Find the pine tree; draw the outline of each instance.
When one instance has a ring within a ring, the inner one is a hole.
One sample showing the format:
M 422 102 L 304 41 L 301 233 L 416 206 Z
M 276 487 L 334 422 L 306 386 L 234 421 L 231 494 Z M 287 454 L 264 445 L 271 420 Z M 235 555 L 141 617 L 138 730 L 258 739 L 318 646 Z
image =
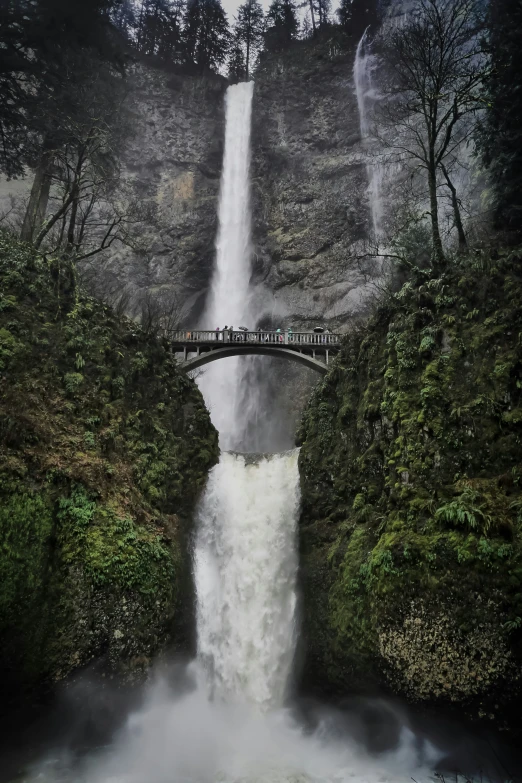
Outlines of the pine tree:
M 297 7 L 294 0 L 272 0 L 266 19 L 267 31 L 266 40 L 268 48 L 283 48 L 289 45 L 293 40 L 297 39 L 299 31 L 299 24 L 297 16 Z
M 226 15 L 219 0 L 189 0 L 185 14 L 184 35 L 185 52 L 187 60 L 197 65 L 199 70 L 216 69 L 226 61 L 230 42 L 230 33 Z
M 340 26 L 348 31 L 350 27 L 350 23 L 352 19 L 353 0 L 341 0 L 339 7 L 336 13 L 338 17 Z
M 246 0 L 245 3 L 239 6 L 235 25 L 235 38 L 244 46 L 246 79 L 248 80 L 250 73 L 251 65 L 261 46 L 263 40 L 264 28 L 264 16 L 262 7 L 258 0 Z
M 68 86 L 76 79 L 69 66 L 71 52 L 75 53 L 74 63 L 78 65 L 82 62 L 81 53 L 88 53 L 121 69 L 124 63 L 120 37 L 116 33 L 111 20 L 122 0 L 85 0 L 80 4 L 71 4 L 69 0 L 3 0 L 0 4 L 0 47 L 2 63 L 0 69 L 0 170 L 12 176 L 23 174 L 25 164 L 34 165 L 41 154 L 43 138 L 41 118 L 47 115 L 45 107 L 58 94 L 65 98 Z M 51 121 L 59 125 L 60 117 L 55 115 Z
M 487 86 L 488 106 L 487 118 L 482 136 L 482 145 L 485 161 L 490 170 L 495 196 L 495 218 L 497 228 L 522 235 L 522 8 L 522 0 L 496 0 L 490 4 L 490 35 L 489 44 L 492 68 Z
M 341 0 L 337 13 L 340 25 L 347 32 L 359 39 L 366 28 L 377 24 L 379 20 L 378 7 L 378 0 Z
M 228 78 L 233 83 L 235 83 L 247 80 L 247 72 L 245 59 L 242 42 L 235 36 L 230 53 L 229 60 Z
M 164 25 L 161 36 L 158 43 L 158 56 L 163 60 L 174 62 L 182 62 L 183 56 L 183 32 L 182 27 L 185 10 L 185 0 L 170 0 L 164 12 Z

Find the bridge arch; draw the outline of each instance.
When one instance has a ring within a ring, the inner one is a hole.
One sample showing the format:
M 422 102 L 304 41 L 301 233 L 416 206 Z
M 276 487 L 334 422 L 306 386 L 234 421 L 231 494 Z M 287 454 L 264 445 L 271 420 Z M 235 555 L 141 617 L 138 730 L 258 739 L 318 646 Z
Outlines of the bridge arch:
M 301 364 L 324 376 L 328 369 L 328 365 L 312 357 L 312 356 L 289 349 L 277 346 L 261 346 L 257 345 L 245 346 L 231 344 L 224 347 L 201 352 L 196 357 L 187 360 L 181 364 L 181 368 L 187 372 L 223 358 L 235 356 L 248 355 L 266 355 L 293 361 Z

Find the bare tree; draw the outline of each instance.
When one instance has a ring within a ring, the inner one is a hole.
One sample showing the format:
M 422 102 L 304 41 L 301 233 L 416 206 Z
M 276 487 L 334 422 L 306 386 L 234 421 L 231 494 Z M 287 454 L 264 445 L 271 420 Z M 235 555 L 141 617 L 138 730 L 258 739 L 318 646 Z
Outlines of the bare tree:
M 140 315 L 141 325 L 146 333 L 168 333 L 179 329 L 186 314 L 185 307 L 178 293 L 169 287 L 165 287 L 157 289 L 146 289 L 139 298 L 137 304 Z
M 384 47 L 390 77 L 383 117 L 385 124 L 394 129 L 386 141 L 397 151 L 402 159 L 411 161 L 425 173 L 428 191 L 434 267 L 441 268 L 446 262 L 441 233 L 439 199 L 441 186 L 449 190 L 460 249 L 465 248 L 466 242 L 459 196 L 452 174 L 457 164 L 459 150 L 470 141 L 476 124 L 476 117 L 481 105 L 481 87 L 486 65 L 483 53 L 480 33 L 483 28 L 483 4 L 478 0 L 418 0 L 404 24 L 395 26 L 389 32 Z
M 75 111 L 61 119 L 60 142 L 54 149 L 47 147 L 45 160 L 37 171 L 27 210 L 22 233 L 27 232 L 27 238 L 38 227 L 33 239 L 35 245 L 67 256 L 77 262 L 85 261 L 107 250 L 117 241 L 131 243 L 136 234 L 135 227 L 146 219 L 143 206 L 122 179 L 119 164 L 121 148 L 130 130 L 126 117 L 126 89 L 124 79 L 106 69 L 93 69 L 92 73 L 77 87 L 76 106 L 81 105 L 81 111 Z M 46 210 L 46 219 L 42 221 Z

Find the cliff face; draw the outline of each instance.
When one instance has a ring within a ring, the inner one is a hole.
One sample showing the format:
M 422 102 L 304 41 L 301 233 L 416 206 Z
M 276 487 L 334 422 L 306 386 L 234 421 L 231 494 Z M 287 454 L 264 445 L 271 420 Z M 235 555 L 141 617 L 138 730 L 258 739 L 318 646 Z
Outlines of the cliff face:
M 369 232 L 366 173 L 353 78 L 354 48 L 333 40 L 316 43 L 302 42 L 285 52 L 266 54 L 255 77 L 252 129 L 252 162 L 254 242 L 254 279 L 258 282 L 267 318 L 298 327 L 325 321 L 335 326 L 364 306 L 368 276 L 354 258 Z M 139 301 L 147 291 L 171 295 L 184 322 L 194 324 L 203 308 L 214 260 L 219 185 L 223 154 L 226 80 L 218 76 L 201 77 L 172 73 L 140 63 L 129 72 L 126 83 L 127 133 L 118 157 L 125 194 L 141 207 L 142 214 L 132 248 L 115 242 L 102 265 L 98 256 L 89 268 L 89 283 L 96 294 L 117 298 L 125 288 L 130 295 L 128 313 L 140 315 Z M 32 182 L 28 180 L 14 183 L 0 182 L 0 210 L 8 211 L 12 194 L 22 203 Z
M 171 290 L 186 310 L 189 320 L 196 316 L 212 269 L 217 218 L 217 205 L 223 146 L 224 124 L 223 98 L 227 83 L 220 76 L 203 78 L 174 74 L 141 66 L 128 76 L 130 122 L 132 127 L 127 144 L 121 153 L 122 175 L 140 201 L 152 210 L 139 244 L 147 248 L 143 254 L 120 246 L 110 256 L 110 269 L 122 284 L 129 283 L 132 291 L 148 289 Z
M 217 436 L 196 385 L 180 373 L 166 345 L 131 322 L 117 318 L 107 307 L 78 293 L 70 266 L 43 258 L 0 235 L 0 272 L 3 284 L 0 301 L 0 663 L 4 698 L 64 677 L 77 668 L 101 657 L 107 670 L 131 676 L 146 667 L 151 657 L 168 644 L 185 645 L 192 604 L 189 558 L 186 545 L 192 507 L 208 471 L 217 458 Z
M 314 394 L 304 419 L 300 460 L 303 496 L 300 542 L 308 650 L 307 677 L 309 684 L 339 693 L 380 683 L 414 701 L 447 704 L 517 730 L 522 652 L 522 471 L 521 461 L 522 383 L 520 259 L 514 254 L 494 262 L 484 259 L 462 263 L 438 279 L 417 279 L 388 300 L 366 326 L 350 335 L 327 377 Z
M 326 321 L 336 325 L 360 309 L 367 292 L 367 280 L 354 258 L 369 233 L 366 169 L 362 155 L 357 104 L 353 80 L 354 50 L 342 51 L 337 43 L 332 40 L 313 45 L 304 42 L 284 53 L 266 55 L 255 78 L 253 129 L 253 173 L 256 267 L 257 277 L 273 292 L 275 312 L 296 326 Z

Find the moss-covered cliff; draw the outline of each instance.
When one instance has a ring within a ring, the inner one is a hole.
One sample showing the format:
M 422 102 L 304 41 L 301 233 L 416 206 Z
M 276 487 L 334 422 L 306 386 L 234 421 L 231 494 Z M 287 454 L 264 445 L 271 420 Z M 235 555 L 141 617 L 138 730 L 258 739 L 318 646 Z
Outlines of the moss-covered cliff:
M 522 271 L 517 254 L 493 262 L 486 259 L 454 267 L 439 279 L 419 278 L 383 303 L 371 321 L 347 338 L 338 360 L 315 393 L 302 423 L 300 465 L 303 489 L 301 532 L 302 574 L 305 595 L 308 681 L 337 692 L 382 683 L 413 700 L 466 706 L 470 715 L 488 716 L 501 722 L 521 693 L 522 643 Z
M 28 248 L 0 235 L 0 644 L 1 682 L 14 694 L 32 685 L 64 677 L 77 667 L 102 655 L 109 669 L 130 672 L 146 665 L 150 657 L 169 641 L 183 643 L 183 613 L 190 610 L 191 598 L 187 557 L 183 557 L 184 533 L 192 505 L 209 469 L 217 457 L 217 437 L 195 384 L 179 372 L 165 345 L 130 322 L 119 320 L 109 308 L 78 293 L 70 266 L 37 256 Z

